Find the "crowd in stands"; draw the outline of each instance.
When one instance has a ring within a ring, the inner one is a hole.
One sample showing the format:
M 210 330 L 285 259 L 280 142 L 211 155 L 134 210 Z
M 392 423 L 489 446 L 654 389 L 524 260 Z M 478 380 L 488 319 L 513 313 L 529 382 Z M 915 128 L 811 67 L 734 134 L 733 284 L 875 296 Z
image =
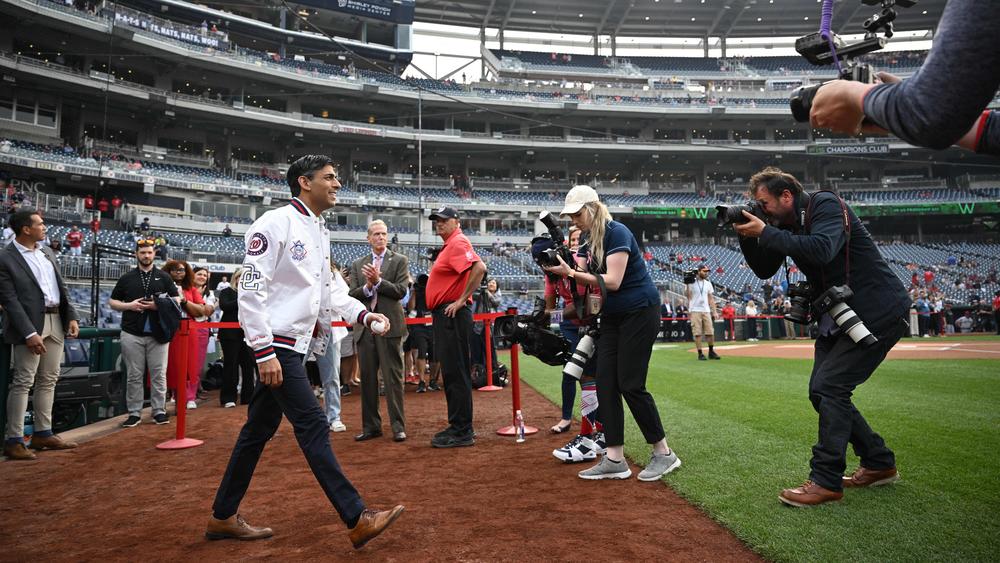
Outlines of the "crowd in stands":
M 512 79 L 489 80 L 468 84 L 464 78 L 461 84 L 454 80 L 421 78 L 405 79 L 390 72 L 357 68 L 352 61 L 332 63 L 299 55 L 282 56 L 276 52 L 262 51 L 230 43 L 225 30 L 216 29 L 216 22 L 204 22 L 199 26 L 190 26 L 146 15 L 142 17 L 119 18 L 119 24 L 129 25 L 143 33 L 152 33 L 147 27 L 148 17 L 162 22 L 160 26 L 186 32 L 185 37 L 217 37 L 225 43 L 211 48 L 214 56 L 226 53 L 249 63 L 310 77 L 369 82 L 397 89 L 409 90 L 422 89 L 457 95 L 471 95 L 504 99 L 521 98 L 540 101 L 564 100 L 584 103 L 685 106 L 690 105 L 720 105 L 750 107 L 785 105 L 786 100 L 768 95 L 756 95 L 754 90 L 747 90 L 738 95 L 716 96 L 699 96 L 643 95 L 641 88 L 630 94 L 591 95 L 588 88 L 578 85 L 571 88 L 538 88 L 524 81 Z M 493 50 L 494 56 L 520 65 L 547 69 L 570 67 L 604 74 L 619 69 L 631 69 L 630 76 L 694 76 L 703 75 L 707 77 L 736 72 L 746 76 L 798 74 L 833 74 L 832 67 L 813 67 L 800 57 L 615 57 L 558 53 L 503 51 Z M 924 51 L 883 53 L 869 55 L 881 68 L 896 72 L 914 71 L 926 55 Z M 226 103 L 236 98 L 218 91 L 211 95 L 206 90 L 201 96 L 207 101 Z M 208 48 L 198 42 L 177 42 L 192 50 Z M 97 17 L 111 18 L 112 10 L 102 10 Z M 88 6 L 81 4 L 78 8 L 87 13 L 91 13 Z M 157 33 L 156 38 L 167 40 L 167 36 Z

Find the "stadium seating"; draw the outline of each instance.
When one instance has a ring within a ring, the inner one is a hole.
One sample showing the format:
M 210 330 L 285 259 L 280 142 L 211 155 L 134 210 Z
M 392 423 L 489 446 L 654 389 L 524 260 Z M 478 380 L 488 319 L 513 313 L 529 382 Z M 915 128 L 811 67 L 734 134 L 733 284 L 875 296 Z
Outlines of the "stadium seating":
M 834 74 L 835 70 L 830 66 L 818 67 L 799 56 L 741 57 L 722 58 L 712 57 L 683 57 L 621 56 L 616 58 L 590 55 L 518 51 L 491 49 L 492 54 L 503 62 L 527 68 L 559 70 L 567 68 L 596 73 L 608 73 L 617 68 L 635 68 L 643 75 L 713 76 L 722 72 L 771 75 L 794 74 Z M 866 55 L 865 61 L 880 69 L 899 73 L 913 72 L 922 64 L 927 51 L 894 51 Z

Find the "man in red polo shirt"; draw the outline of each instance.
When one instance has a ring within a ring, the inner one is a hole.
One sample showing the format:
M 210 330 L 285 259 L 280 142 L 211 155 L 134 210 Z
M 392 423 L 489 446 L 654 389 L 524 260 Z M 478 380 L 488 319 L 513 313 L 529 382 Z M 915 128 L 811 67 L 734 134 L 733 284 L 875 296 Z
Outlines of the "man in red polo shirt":
M 474 444 L 470 349 L 470 336 L 472 329 L 471 295 L 479 286 L 487 269 L 460 228 L 458 213 L 453 208 L 443 207 L 430 215 L 437 233 L 445 242 L 430 271 L 426 289 L 426 303 L 432 312 L 433 346 L 435 359 L 441 363 L 448 413 L 449 426 L 434 436 L 430 445 L 440 448 L 470 446 Z

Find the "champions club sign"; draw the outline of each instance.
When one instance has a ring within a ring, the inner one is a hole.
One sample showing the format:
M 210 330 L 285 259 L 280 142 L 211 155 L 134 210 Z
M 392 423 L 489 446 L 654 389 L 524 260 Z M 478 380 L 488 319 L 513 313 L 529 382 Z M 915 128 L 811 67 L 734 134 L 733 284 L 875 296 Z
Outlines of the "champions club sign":
M 118 7 L 114 13 L 115 19 L 118 24 L 126 25 L 139 28 L 152 33 L 188 43 L 221 50 L 228 50 L 231 44 L 220 35 L 210 32 L 203 34 L 197 28 L 179 25 L 175 26 L 162 25 L 154 21 L 150 16 Z
M 399 24 L 413 24 L 414 10 L 415 4 L 414 0 L 299 0 L 298 3 L 369 18 L 393 22 Z

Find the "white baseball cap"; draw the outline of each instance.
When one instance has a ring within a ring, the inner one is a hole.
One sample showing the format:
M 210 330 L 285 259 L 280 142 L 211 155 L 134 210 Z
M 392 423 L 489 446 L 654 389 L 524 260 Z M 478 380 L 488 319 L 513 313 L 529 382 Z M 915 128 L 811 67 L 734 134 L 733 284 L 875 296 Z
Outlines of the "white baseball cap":
M 559 215 L 567 215 L 577 213 L 587 203 L 600 201 L 597 192 L 591 187 L 587 185 L 577 185 L 570 190 L 567 194 L 564 207 Z

